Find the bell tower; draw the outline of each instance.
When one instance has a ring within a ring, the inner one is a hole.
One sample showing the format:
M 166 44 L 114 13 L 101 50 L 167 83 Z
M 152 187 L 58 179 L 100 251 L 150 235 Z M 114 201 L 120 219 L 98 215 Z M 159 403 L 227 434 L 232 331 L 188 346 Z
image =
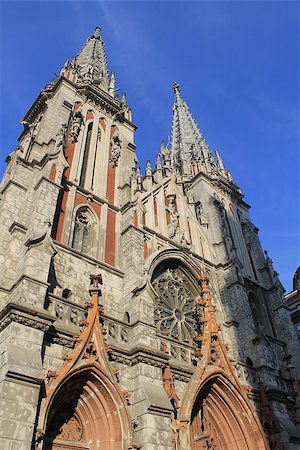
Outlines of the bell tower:
M 131 111 L 127 104 L 125 94 L 122 94 L 122 100 L 116 99 L 115 76 L 113 72 L 109 75 L 104 46 L 100 33 L 100 29 L 96 28 L 95 32 L 88 39 L 79 53 L 71 62 L 66 61 L 61 71 L 63 81 L 61 89 L 67 91 L 71 106 L 68 120 L 63 126 L 67 167 L 64 176 L 64 188 L 56 218 L 57 227 L 53 234 L 54 238 L 66 245 L 112 265 L 118 265 L 117 247 L 120 243 L 117 234 L 119 220 L 118 209 L 128 201 L 130 176 L 136 160 L 133 139 L 135 127 L 131 121 Z M 99 227 L 103 231 L 99 236 Z M 100 227 L 95 224 L 99 221 Z
M 0 434 L 8 444 L 13 440 L 23 448 L 30 448 L 34 440 L 36 413 L 40 400 L 40 385 L 44 382 L 48 367 L 50 371 L 63 364 L 61 348 L 73 348 L 73 336 L 80 334 L 80 323 L 86 319 L 86 312 L 83 306 L 88 297 L 87 293 L 88 277 L 100 265 L 106 269 L 112 296 L 116 301 L 112 301 L 106 311 L 117 309 L 121 294 L 122 267 L 120 249 L 121 208 L 131 199 L 130 177 L 136 164 L 134 137 L 135 126 L 124 94 L 118 99 L 114 73 L 109 71 L 101 31 L 98 26 L 74 58 L 65 62 L 59 74 L 40 93 L 21 122 L 24 127 L 18 146 L 7 158 L 7 169 L 1 184 L 0 222 L 1 240 L 1 278 L 0 307 L 5 331 L 1 338 L 4 360 L 0 380 L 0 399 L 4 402 L 0 414 Z M 10 403 L 17 392 L 26 412 L 24 419 L 15 417 L 10 429 L 2 430 L 3 421 L 9 417 Z M 67 325 L 68 331 L 58 335 L 54 324 L 58 321 Z M 57 347 L 52 356 L 45 349 Z M 123 319 L 125 313 L 119 310 L 119 319 Z

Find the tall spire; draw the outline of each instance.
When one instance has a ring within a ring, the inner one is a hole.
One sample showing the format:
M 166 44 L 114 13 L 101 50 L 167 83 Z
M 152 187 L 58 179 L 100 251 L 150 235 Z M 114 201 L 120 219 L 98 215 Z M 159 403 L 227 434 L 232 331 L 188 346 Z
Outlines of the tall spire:
M 225 169 L 219 153 L 216 151 L 214 157 L 192 116 L 186 103 L 182 98 L 180 94 L 180 88 L 178 84 L 174 82 L 173 89 L 175 95 L 175 99 L 173 109 L 172 130 L 171 141 L 171 156 L 172 166 L 182 177 L 177 178 L 183 181 L 188 181 L 200 171 L 204 172 L 213 176 L 221 176 L 228 181 L 233 182 L 230 172 Z
M 97 26 L 94 33 L 89 37 L 84 45 L 78 54 L 71 63 L 77 71 L 78 76 L 84 79 L 89 79 L 96 83 L 101 83 L 104 88 L 108 89 L 109 78 L 108 69 L 105 51 L 105 46 L 104 42 L 101 37 L 101 29 Z
M 185 163 L 192 161 L 201 161 L 203 162 L 209 158 L 210 153 L 206 143 L 200 131 L 191 114 L 187 105 L 180 95 L 180 88 L 178 84 L 174 83 L 173 88 L 175 95 L 175 100 L 173 108 L 172 134 L 171 143 L 172 165 L 178 168 L 182 172 Z

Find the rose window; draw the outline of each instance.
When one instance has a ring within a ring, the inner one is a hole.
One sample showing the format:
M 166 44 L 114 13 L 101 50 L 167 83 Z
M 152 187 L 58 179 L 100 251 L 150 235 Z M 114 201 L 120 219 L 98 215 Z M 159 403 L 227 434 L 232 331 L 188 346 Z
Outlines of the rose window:
M 196 289 L 183 271 L 179 268 L 170 268 L 161 271 L 155 276 L 152 282 L 153 287 L 156 293 L 155 304 L 155 321 L 159 335 L 169 337 L 187 343 L 193 343 L 193 338 L 199 333 L 198 324 L 199 309 L 196 300 L 198 294 Z

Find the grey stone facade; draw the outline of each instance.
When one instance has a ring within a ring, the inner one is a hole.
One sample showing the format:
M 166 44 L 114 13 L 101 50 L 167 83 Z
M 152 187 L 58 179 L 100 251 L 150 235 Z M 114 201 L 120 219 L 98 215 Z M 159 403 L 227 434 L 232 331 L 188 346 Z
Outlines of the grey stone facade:
M 199 278 L 202 272 L 207 274 L 222 339 L 228 347 L 227 355 L 239 386 L 246 388 L 255 414 L 260 417 L 263 427 L 267 409 L 271 426 L 266 432 L 267 438 L 265 448 L 295 449 L 300 448 L 298 375 L 300 371 L 299 345 L 283 296 L 284 291 L 270 260 L 262 251 L 256 227 L 251 221 L 243 195 L 224 166 L 219 155 L 213 156 L 181 97 L 178 84 L 174 86 L 175 96 L 171 147 L 162 147 L 154 169 L 149 164 L 143 177 L 138 166 L 133 138 L 135 127 L 125 97 L 120 101 L 115 97 L 114 76 L 109 78 L 102 39 L 98 28 L 75 59 L 65 64 L 59 76 L 42 91 L 24 118 L 24 127 L 19 146 L 9 155 L 7 168 L 1 186 L 0 219 L 1 247 L 0 329 L 1 355 L 0 386 L 0 448 L 10 450 L 40 448 L 95 448 L 95 441 L 85 437 L 81 447 L 76 447 L 72 439 L 65 439 L 71 447 L 47 440 L 46 429 L 39 429 L 40 416 L 51 386 L 51 373 L 61 374 L 67 357 L 72 354 L 75 338 L 83 335 L 87 313 L 85 304 L 89 299 L 89 274 L 101 272 L 103 279 L 101 320 L 105 329 L 103 344 L 108 348 L 106 372 L 117 373 L 111 380 L 117 392 L 126 392 L 124 405 L 131 420 L 130 438 L 103 448 L 140 448 L 144 450 L 203 448 L 193 442 L 193 436 L 179 438 L 181 430 L 174 425 L 201 363 L 201 357 L 196 339 L 200 320 L 195 306 L 200 295 Z M 169 282 L 170 289 L 164 291 L 167 307 L 158 302 L 160 295 L 154 287 L 162 273 Z M 166 388 L 165 367 L 171 369 L 173 394 Z M 192 318 L 188 319 L 188 308 L 194 308 Z M 180 400 L 174 408 L 174 391 Z M 63 417 L 58 432 L 62 438 Z M 186 416 L 185 424 L 193 420 Z M 243 444 L 239 448 L 254 448 Z M 183 300 L 188 306 L 184 311 Z

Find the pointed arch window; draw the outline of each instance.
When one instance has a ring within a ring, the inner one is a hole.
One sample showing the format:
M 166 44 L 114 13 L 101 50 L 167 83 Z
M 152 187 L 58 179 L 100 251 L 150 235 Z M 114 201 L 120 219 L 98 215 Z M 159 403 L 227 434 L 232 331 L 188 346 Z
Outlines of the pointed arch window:
M 84 188 L 86 178 L 87 168 L 89 156 L 91 141 L 92 132 L 93 126 L 93 122 L 88 123 L 87 131 L 85 145 L 83 159 L 81 173 L 79 185 L 83 188 Z
M 91 214 L 86 206 L 78 210 L 76 214 L 74 226 L 74 230 L 72 242 L 72 248 L 82 253 L 86 253 L 90 250 L 93 230 Z

